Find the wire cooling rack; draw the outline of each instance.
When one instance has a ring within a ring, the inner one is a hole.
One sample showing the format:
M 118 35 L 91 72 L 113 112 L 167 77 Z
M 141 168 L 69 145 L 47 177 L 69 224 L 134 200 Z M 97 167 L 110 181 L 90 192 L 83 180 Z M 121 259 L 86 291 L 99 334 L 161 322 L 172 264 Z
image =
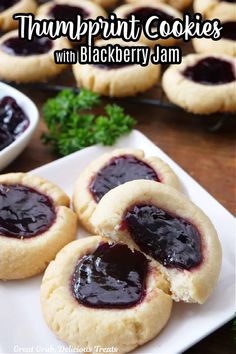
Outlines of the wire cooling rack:
M 181 112 L 185 112 L 183 109 L 171 103 L 167 98 L 160 84 L 156 84 L 154 87 L 155 93 L 155 98 L 151 98 L 139 96 L 132 97 L 118 98 L 114 98 L 115 101 L 137 104 L 153 106 L 158 108 L 172 110 Z M 206 129 L 210 132 L 216 132 L 220 130 L 226 121 L 229 117 L 233 116 L 233 113 L 218 113 L 211 115 L 196 115 L 190 114 L 192 119 L 201 123 L 204 120 L 206 123 Z M 63 90 L 67 89 L 72 90 L 77 93 L 81 92 L 78 87 L 67 85 L 62 84 L 46 83 L 39 83 L 21 84 L 11 83 L 11 85 L 17 88 L 53 92 L 57 93 Z

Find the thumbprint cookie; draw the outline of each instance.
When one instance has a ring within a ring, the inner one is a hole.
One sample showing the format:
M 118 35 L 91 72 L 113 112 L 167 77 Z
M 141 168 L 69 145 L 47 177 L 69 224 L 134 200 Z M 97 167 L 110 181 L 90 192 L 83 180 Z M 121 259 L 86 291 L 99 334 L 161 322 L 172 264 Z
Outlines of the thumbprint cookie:
M 50 18 L 58 20 L 75 20 L 77 15 L 81 15 L 85 19 L 91 18 L 95 19 L 99 16 L 106 17 L 106 13 L 104 9 L 97 4 L 91 1 L 87 0 L 79 0 L 81 1 L 73 0 L 55 0 L 46 3 L 40 6 L 37 11 L 37 16 L 40 18 Z
M 193 46 L 196 52 L 199 53 L 210 53 L 223 54 L 232 56 L 236 57 L 236 9 L 235 11 L 235 15 L 233 18 L 226 21 L 222 21 L 221 24 L 222 29 L 221 30 L 221 39 L 216 41 L 211 39 L 203 38 L 195 38 L 192 40 Z
M 194 10 L 195 12 L 200 13 L 204 16 L 203 17 L 208 19 L 215 18 L 219 18 L 224 20 L 228 20 L 233 16 L 231 15 L 236 13 L 236 0 L 194 0 L 194 5 L 193 3 Z
M 18 21 L 17 21 L 13 19 L 13 15 L 17 13 L 33 13 L 33 15 L 36 11 L 37 5 L 35 0 L 1 0 L 0 3 L 0 31 L 7 31 L 15 29 L 18 27 Z
M 170 290 L 174 300 L 200 304 L 204 303 L 216 286 L 221 266 L 221 246 L 215 229 L 208 217 L 186 197 L 175 189 L 167 185 L 152 181 L 140 180 L 128 182 L 111 190 L 103 197 L 92 215 L 91 221 L 99 234 L 115 241 L 126 242 L 129 246 L 141 251 L 157 262 L 170 284 Z
M 136 64 L 130 62 L 109 62 L 97 64 L 73 64 L 73 72 L 78 85 L 78 86 L 83 87 L 97 93 L 105 96 L 120 97 L 131 96 L 149 89 L 158 81 L 160 74 L 160 65 L 154 65 L 150 60 L 147 66 L 143 66 Z M 111 39 L 109 40 L 99 40 L 96 42 L 96 46 L 103 47 L 110 45 L 114 45 L 130 47 L 143 46 L 143 43 L 137 42 L 125 42 L 119 39 Z
M 182 15 L 179 11 L 174 8 L 170 6 L 157 1 L 153 1 L 148 3 L 144 0 L 140 0 L 134 3 L 122 5 L 114 11 L 118 18 L 128 19 L 131 15 L 135 15 L 136 19 L 140 20 L 141 24 L 144 25 L 150 16 L 158 16 L 159 20 L 164 20 L 170 23 L 177 18 L 181 19 Z M 168 46 L 173 45 L 177 41 L 175 38 L 171 37 L 164 39 L 160 38 L 156 39 L 148 39 L 146 35 L 142 33 L 139 41 L 153 48 L 157 44 Z M 158 21 L 154 21 L 153 26 L 155 29 L 159 27 Z
M 110 153 L 106 153 L 90 163 L 77 179 L 73 197 L 73 205 L 81 223 L 88 231 L 94 233 L 95 231 L 91 223 L 91 217 L 97 205 L 105 194 L 110 190 L 128 181 L 142 179 L 152 180 L 168 184 L 177 189 L 181 189 L 178 178 L 172 169 L 164 161 L 157 157 L 145 157 L 143 150 L 128 149 L 118 149 Z
M 18 31 L 11 31 L 0 38 L 0 79 L 9 81 L 24 82 L 46 81 L 50 78 L 55 76 L 62 72 L 66 66 L 63 64 L 57 65 L 54 60 L 54 50 L 61 50 L 65 48 L 71 48 L 68 40 L 63 37 L 54 40 L 50 40 L 47 38 L 36 38 L 31 41 L 23 40 L 18 37 Z
M 172 65 L 164 72 L 162 83 L 165 92 L 170 101 L 192 113 L 201 114 L 208 114 L 220 112 L 232 112 L 236 111 L 236 102 L 235 98 L 236 82 L 236 59 L 229 56 L 217 54 L 199 55 L 201 54 L 190 54 L 183 58 L 181 65 Z
M 131 250 L 126 244 L 113 242 L 99 236 L 93 236 L 72 242 L 61 250 L 54 261 L 50 263 L 44 275 L 41 287 L 41 304 L 44 318 L 48 326 L 59 338 L 75 348 L 85 348 L 90 352 L 95 353 L 97 347 L 106 348 L 114 347 L 117 353 L 125 353 L 130 351 L 150 340 L 156 336 L 166 324 L 170 316 L 173 301 L 168 293 L 168 283 L 161 274 L 153 261 L 148 260 L 144 254 L 136 250 Z
M 42 178 L 22 173 L 9 173 L 11 174 L 0 175 L 0 279 L 6 280 L 27 278 L 42 272 L 56 255 L 58 251 L 68 243 L 75 239 L 77 227 L 77 217 L 69 208 L 69 199 L 65 193 L 59 188 L 50 182 Z

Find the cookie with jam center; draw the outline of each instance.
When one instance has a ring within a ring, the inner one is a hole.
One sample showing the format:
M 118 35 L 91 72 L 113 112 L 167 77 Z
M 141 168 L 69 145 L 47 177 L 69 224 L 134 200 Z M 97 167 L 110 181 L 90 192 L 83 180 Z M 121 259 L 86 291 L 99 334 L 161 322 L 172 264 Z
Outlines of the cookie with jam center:
M 12 18 L 14 14 L 19 13 L 31 13 L 35 14 L 37 8 L 37 4 L 35 0 L 1 0 L 0 5 L 0 31 L 9 31 L 17 28 L 18 26 L 18 21 L 16 21 Z
M 50 78 L 56 76 L 64 70 L 67 65 L 63 64 L 57 65 L 54 60 L 54 50 L 61 50 L 65 48 L 70 48 L 70 43 L 66 38 L 62 37 L 52 41 L 47 38 L 36 38 L 31 41 L 23 40 L 18 37 L 18 31 L 11 31 L 0 38 L 0 60 L 1 64 L 0 69 L 0 79 L 8 81 L 12 81 L 25 83 L 29 82 L 46 81 Z
M 128 182 L 108 192 L 101 200 L 92 216 L 91 221 L 98 233 L 115 241 L 126 242 L 129 246 L 141 251 L 157 263 L 170 284 L 170 290 L 174 300 L 201 304 L 205 302 L 212 292 L 216 285 L 221 267 L 221 246 L 215 228 L 207 216 L 185 196 L 170 186 L 152 181 L 141 180 Z
M 221 28 L 222 26 L 221 35 L 221 39 L 216 41 L 211 39 L 203 38 L 193 38 L 192 43 L 194 48 L 197 53 L 206 53 L 210 54 L 212 53 L 229 55 L 235 57 L 236 57 L 236 9 L 234 15 L 227 20 L 221 21 Z
M 70 201 L 66 194 L 58 187 L 50 182 L 40 177 L 22 173 L 8 173 L 10 174 L 0 175 L 0 279 L 6 280 L 15 279 L 21 279 L 33 276 L 43 271 L 61 248 L 71 241 L 75 239 L 77 228 L 77 217 L 69 208 Z
M 50 263 L 43 277 L 41 288 L 41 304 L 44 318 L 50 329 L 62 340 L 76 348 L 90 348 L 90 352 L 95 352 L 95 347 L 100 346 L 104 348 L 115 347 L 118 353 L 126 353 L 154 338 L 166 324 L 170 316 L 172 305 L 172 299 L 168 292 L 168 283 L 159 271 L 155 264 L 139 251 L 131 250 L 126 244 L 113 242 L 100 236 L 93 236 L 72 242 L 61 250 L 54 261 Z
M 105 96 L 118 97 L 132 96 L 150 89 L 158 80 L 160 76 L 160 65 L 155 65 L 150 61 L 147 66 L 143 66 L 129 62 L 130 63 L 115 63 L 93 64 L 82 64 L 84 65 L 77 64 L 73 65 L 73 72 L 77 83 L 79 87 L 83 87 L 97 93 Z M 99 40 L 94 44 L 97 46 L 104 47 L 107 45 L 115 45 L 135 47 L 136 46 L 144 46 L 144 44 L 139 42 L 126 42 L 120 39 L 112 39 L 108 40 Z
M 236 111 L 235 89 L 236 81 L 236 62 L 235 58 L 229 56 L 217 54 L 191 54 L 184 57 L 180 65 L 171 65 L 164 73 L 162 81 L 163 88 L 170 101 L 190 112 L 198 114 L 209 114 L 221 112 L 232 112 Z
M 158 16 L 160 20 L 164 20 L 169 23 L 173 22 L 173 20 L 178 18 L 181 19 L 182 15 L 179 11 L 172 7 L 161 2 L 157 1 L 152 1 L 147 3 L 147 2 L 143 0 L 139 0 L 134 3 L 122 5 L 120 7 L 116 8 L 114 12 L 118 18 L 128 19 L 132 13 L 136 18 L 140 20 L 143 25 L 145 24 L 147 19 L 151 16 Z M 146 37 L 142 31 L 139 41 L 147 45 L 152 48 L 157 44 L 165 46 L 170 46 L 176 43 L 177 39 L 171 37 L 164 39 L 160 38 L 155 40 L 151 40 Z M 159 27 L 158 23 L 154 22 L 154 33 Z
M 227 20 L 232 18 L 232 14 L 236 14 L 236 0 L 194 0 L 193 6 L 194 8 L 194 12 L 200 13 L 202 14 L 204 18 L 209 19 L 219 18 L 219 19 L 227 21 Z
M 37 11 L 37 16 L 40 18 L 49 18 L 57 20 L 75 20 L 77 15 L 81 15 L 85 19 L 91 18 L 95 19 L 99 16 L 106 17 L 106 13 L 104 9 L 96 3 L 88 0 L 80 0 L 79 2 L 76 0 L 53 0 L 55 1 L 50 1 L 40 6 Z
M 118 149 L 103 155 L 91 162 L 79 176 L 76 183 L 73 195 L 73 202 L 74 208 L 82 225 L 91 233 L 96 233 L 96 232 L 91 223 L 91 217 L 97 205 L 105 194 L 110 190 L 122 184 L 132 180 L 143 179 L 152 180 L 168 184 L 181 191 L 181 187 L 178 178 L 172 169 L 164 161 L 157 157 L 146 157 L 142 150 L 126 148 L 128 149 Z
M 151 0 L 153 1 L 149 1 L 148 4 L 152 3 L 156 1 L 161 2 L 165 4 L 167 4 L 179 10 L 183 10 L 190 6 L 192 2 L 192 0 Z M 126 0 L 127 3 L 135 3 L 138 1 L 136 0 Z

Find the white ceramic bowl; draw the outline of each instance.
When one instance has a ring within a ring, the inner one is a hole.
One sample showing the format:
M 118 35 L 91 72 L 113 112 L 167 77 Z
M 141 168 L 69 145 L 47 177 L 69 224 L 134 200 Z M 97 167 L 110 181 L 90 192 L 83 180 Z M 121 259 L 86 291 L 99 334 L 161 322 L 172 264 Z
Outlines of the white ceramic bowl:
M 27 116 L 29 120 L 29 125 L 27 129 L 11 144 L 2 150 L 0 152 L 0 170 L 1 170 L 13 161 L 23 150 L 29 142 L 35 130 L 36 130 L 39 119 L 39 114 L 38 110 L 33 102 L 25 95 L 19 91 L 12 87 L 4 83 L 0 82 L 0 100 L 5 96 L 10 96 L 14 98 L 19 106 L 20 106 Z

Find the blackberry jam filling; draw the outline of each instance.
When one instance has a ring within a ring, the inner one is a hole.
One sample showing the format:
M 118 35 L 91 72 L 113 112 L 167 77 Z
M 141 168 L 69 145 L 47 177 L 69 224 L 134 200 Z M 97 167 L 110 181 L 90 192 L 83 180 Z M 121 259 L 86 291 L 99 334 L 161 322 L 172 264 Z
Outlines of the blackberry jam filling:
M 71 21 L 75 20 L 75 19 L 77 15 L 81 15 L 83 18 L 87 18 L 89 16 L 89 12 L 87 11 L 83 8 L 78 6 L 62 5 L 56 4 L 58 5 L 55 5 L 50 9 L 49 16 L 57 20 L 71 20 Z
M 110 160 L 108 164 L 99 171 L 93 179 L 90 186 L 90 190 L 96 202 L 99 202 L 104 195 L 109 191 L 114 188 L 129 181 L 143 179 L 149 180 L 160 181 L 155 171 L 149 165 L 142 161 L 131 155 L 125 155 L 123 156 L 115 157 Z
M 230 21 L 232 22 L 228 22 L 222 23 L 222 27 L 221 34 L 222 38 L 228 39 L 231 40 L 236 40 L 236 21 Z
M 23 56 L 40 55 L 44 54 L 48 52 L 52 49 L 52 41 L 46 38 L 38 38 L 31 41 L 24 40 L 17 37 L 13 37 L 8 39 L 3 42 L 1 46 L 3 51 L 11 55 Z
M 164 21 L 171 22 L 174 20 L 174 17 L 159 9 L 150 7 L 141 7 L 134 10 L 125 17 L 128 18 L 133 14 L 134 16 L 135 14 L 136 19 L 140 20 L 141 24 L 144 26 L 149 17 L 154 16 L 158 16 L 160 20 Z M 152 26 L 156 26 L 158 23 L 158 21 L 154 21 Z
M 0 3 L 0 12 L 2 12 L 6 10 L 16 4 L 19 0 L 1 0 Z
M 148 271 L 148 259 L 140 252 L 136 251 L 132 252 L 126 245 L 120 244 L 110 245 L 106 243 L 99 246 L 94 253 L 85 256 L 81 259 L 76 267 L 72 277 L 72 282 L 71 286 L 73 295 L 79 303 L 89 307 L 98 308 L 129 308 L 135 305 L 141 301 L 145 295 L 146 285 L 146 279 Z
M 50 198 L 31 188 L 21 185 L 14 185 L 0 184 L 0 235 L 19 239 L 26 238 L 30 238 L 38 235 L 48 230 L 55 220 L 56 214 L 53 204 Z
M 171 268 L 177 268 L 189 270 L 194 267 L 198 266 L 202 260 L 200 234 L 194 225 L 183 219 L 169 214 L 153 205 L 135 205 L 127 211 L 124 217 L 124 224 L 132 238 L 141 250 L 159 262 L 164 266 Z
M 212 57 L 208 57 L 199 61 L 195 65 L 187 67 L 183 72 L 183 75 L 188 79 L 197 83 L 204 84 L 217 85 L 229 83 L 235 81 L 235 75 L 231 63 L 224 60 Z
M 18 105 L 16 101 L 12 98 L 7 96 L 0 100 L 0 152 L 4 148 L 9 145 L 21 134 L 26 130 L 29 125 L 29 120 L 23 111 Z

